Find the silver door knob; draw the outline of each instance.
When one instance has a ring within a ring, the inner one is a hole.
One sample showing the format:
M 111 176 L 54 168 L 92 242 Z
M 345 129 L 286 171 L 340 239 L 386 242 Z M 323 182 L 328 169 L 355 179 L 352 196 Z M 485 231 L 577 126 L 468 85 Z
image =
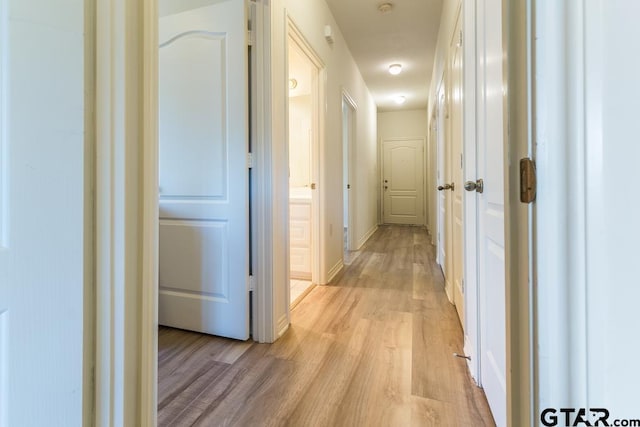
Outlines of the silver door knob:
M 464 188 L 468 191 L 475 191 L 479 193 L 483 193 L 483 180 L 481 179 L 476 180 L 478 181 L 469 181 L 465 182 Z
M 443 186 L 439 186 L 437 187 L 438 191 L 449 190 L 455 191 L 455 184 L 453 183 L 450 184 L 444 184 Z

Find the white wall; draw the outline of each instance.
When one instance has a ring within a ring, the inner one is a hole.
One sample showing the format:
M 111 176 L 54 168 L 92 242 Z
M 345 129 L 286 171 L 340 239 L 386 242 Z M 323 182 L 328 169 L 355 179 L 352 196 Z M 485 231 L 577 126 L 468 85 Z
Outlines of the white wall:
M 317 186 L 325 196 L 321 201 L 324 207 L 320 217 L 321 234 L 324 241 L 323 262 L 320 268 L 320 281 L 325 282 L 329 279 L 328 274 L 342 263 L 342 251 L 343 199 L 334 195 L 342 195 L 342 150 L 341 115 L 342 89 L 346 90 L 357 104 L 354 161 L 352 191 L 356 198 L 355 238 L 360 244 L 368 234 L 377 227 L 377 190 L 378 174 L 376 132 L 376 106 L 348 49 L 339 28 L 324 0 L 273 0 L 271 4 L 272 103 L 273 131 L 273 167 L 275 171 L 286 170 L 285 155 L 286 130 L 285 125 L 285 112 L 287 87 L 286 74 L 286 14 L 289 15 L 326 67 L 326 106 L 325 123 L 321 130 L 324 136 L 320 156 L 323 166 Z M 274 258 L 283 260 L 282 265 L 274 265 L 275 301 L 276 320 L 286 313 L 288 303 L 283 285 L 285 280 L 285 249 L 282 242 L 274 242 Z M 286 198 L 288 183 L 285 175 L 274 179 L 273 206 L 273 216 L 282 220 L 286 218 Z M 327 24 L 332 26 L 334 33 L 334 44 L 328 44 L 324 37 L 324 28 Z M 274 235 L 285 235 L 286 229 L 275 229 Z
M 378 139 L 380 142 L 386 138 L 403 137 L 426 137 L 428 134 L 428 114 L 426 109 L 421 109 L 417 110 L 412 110 L 388 112 L 384 112 L 378 113 L 378 122 L 377 126 L 378 132 Z
M 444 0 L 443 5 L 434 61 L 433 76 L 432 74 L 429 96 L 429 103 L 427 111 L 428 122 L 428 126 L 432 127 L 437 124 L 431 122 L 436 116 L 434 112 L 437 104 L 437 93 L 438 89 L 443 82 L 442 81 L 452 34 L 455 28 L 456 18 L 462 0 Z M 435 187 L 437 179 L 437 142 L 435 139 L 436 135 L 434 131 L 428 142 L 428 163 L 433 169 L 433 173 L 429 175 L 428 184 L 431 187 Z M 432 235 L 432 241 L 435 245 L 435 239 L 437 224 L 436 218 L 437 214 L 436 208 L 438 192 L 433 190 L 433 188 L 428 189 L 432 191 L 427 191 L 427 203 L 429 215 L 430 231 Z M 443 128 L 438 131 L 444 131 Z
M 434 66 L 430 89 L 428 111 L 432 112 L 437 100 L 436 93 L 441 81 L 445 67 L 448 50 L 453 32 L 455 28 L 456 18 L 462 0 L 444 0 L 443 5 L 435 57 L 434 62 Z
M 303 95 L 289 97 L 289 160 L 290 182 L 290 187 L 308 187 L 312 181 L 311 176 L 311 139 L 310 135 L 312 118 L 311 99 L 311 95 Z
M 385 139 L 394 138 L 410 138 L 417 137 L 426 139 L 429 133 L 428 126 L 429 126 L 428 113 L 426 109 L 420 109 L 418 110 L 407 110 L 387 112 L 379 112 L 377 116 L 378 146 L 379 153 L 382 153 L 382 143 Z M 425 156 L 423 161 L 424 167 L 425 178 L 428 177 L 429 162 L 427 157 L 428 153 L 427 147 L 425 144 Z M 378 202 L 378 214 L 379 222 L 382 222 L 382 205 Z M 425 205 L 429 206 L 427 187 L 425 189 Z M 429 219 L 425 215 L 425 222 Z M 425 211 L 429 213 L 429 208 Z

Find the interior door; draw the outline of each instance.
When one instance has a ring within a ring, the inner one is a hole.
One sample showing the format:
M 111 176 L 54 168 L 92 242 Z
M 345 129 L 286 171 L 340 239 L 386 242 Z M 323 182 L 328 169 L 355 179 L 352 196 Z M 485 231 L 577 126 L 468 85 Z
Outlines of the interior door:
M 248 146 L 248 62 L 246 32 L 246 6 L 244 0 L 212 1 L 212 5 L 165 16 L 160 19 L 159 83 L 160 219 L 159 324 L 244 340 L 249 337 L 248 255 L 249 251 L 248 180 L 247 158 Z
M 37 2 L 30 0 L 0 1 L 0 426 L 83 425 L 83 375 L 85 279 L 91 274 L 84 267 L 91 265 L 87 221 L 90 211 L 85 203 L 87 170 L 85 164 L 86 149 L 85 138 L 84 19 L 81 6 L 67 2 Z
M 480 379 L 495 419 L 498 426 L 506 426 L 506 319 L 505 296 L 505 249 L 504 226 L 504 119 L 502 62 L 494 59 L 502 57 L 502 27 L 501 0 L 486 0 L 480 10 L 479 33 L 485 35 L 478 40 L 478 52 L 480 60 L 478 68 L 478 78 L 480 89 L 478 96 L 478 122 L 477 175 L 484 181 L 483 192 L 478 194 L 478 283 L 480 318 Z
M 450 192 L 452 212 L 452 249 L 452 275 L 451 280 L 453 291 L 453 301 L 462 324 L 464 328 L 464 302 L 463 273 L 464 269 L 463 246 L 464 219 L 463 214 L 463 198 L 464 194 L 462 173 L 463 163 L 463 85 L 461 20 L 459 15 L 457 22 L 451 49 L 450 72 L 451 92 L 450 101 L 451 133 L 451 156 L 450 160 L 451 180 L 454 187 Z
M 437 139 L 436 143 L 437 159 L 437 184 L 438 190 L 445 185 L 445 127 L 445 98 L 443 85 L 441 84 L 438 94 L 437 121 Z M 445 228 L 446 216 L 446 193 L 443 191 L 437 191 L 437 241 L 438 263 L 443 269 L 446 261 L 446 232 Z
M 405 140 L 383 140 L 383 177 L 384 223 L 391 224 L 399 224 L 424 225 L 424 208 L 423 204 L 424 198 L 424 151 L 424 139 L 407 139 Z

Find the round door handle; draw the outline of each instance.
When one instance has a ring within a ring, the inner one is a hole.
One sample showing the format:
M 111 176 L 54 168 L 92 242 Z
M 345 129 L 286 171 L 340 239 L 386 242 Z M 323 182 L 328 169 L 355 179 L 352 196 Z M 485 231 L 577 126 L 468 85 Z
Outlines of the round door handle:
M 476 182 L 472 181 L 466 181 L 464 187 L 466 191 L 476 191 L 477 186 Z
M 475 181 L 467 181 L 464 186 L 465 190 L 470 191 L 475 191 L 478 193 L 483 193 L 484 187 L 483 179 L 479 179 L 474 182 Z
M 443 186 L 439 186 L 437 187 L 438 191 L 449 190 L 455 191 L 455 184 L 453 183 L 450 184 L 444 184 Z

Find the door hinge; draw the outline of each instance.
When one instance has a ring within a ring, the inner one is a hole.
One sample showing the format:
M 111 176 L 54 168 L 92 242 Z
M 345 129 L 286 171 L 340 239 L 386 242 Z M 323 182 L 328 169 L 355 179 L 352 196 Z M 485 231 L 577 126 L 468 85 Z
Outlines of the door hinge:
M 247 6 L 248 10 L 247 11 L 248 18 L 247 23 L 247 42 L 248 46 L 253 46 L 255 43 L 255 30 L 254 26 L 256 11 L 256 5 L 255 1 L 250 1 Z
M 522 158 L 520 161 L 520 199 L 522 203 L 529 204 L 535 201 L 537 190 L 536 173 L 535 162 L 529 158 Z
M 461 281 L 461 293 L 464 294 L 465 292 L 465 282 L 463 278 Z
M 463 43 L 463 33 L 461 29 L 459 33 L 458 47 L 462 47 Z
M 249 152 L 247 158 L 247 160 L 248 168 L 251 169 L 255 167 L 255 160 L 253 154 L 254 153 Z
M 255 279 L 253 275 L 249 275 L 249 291 L 254 291 L 255 289 Z

